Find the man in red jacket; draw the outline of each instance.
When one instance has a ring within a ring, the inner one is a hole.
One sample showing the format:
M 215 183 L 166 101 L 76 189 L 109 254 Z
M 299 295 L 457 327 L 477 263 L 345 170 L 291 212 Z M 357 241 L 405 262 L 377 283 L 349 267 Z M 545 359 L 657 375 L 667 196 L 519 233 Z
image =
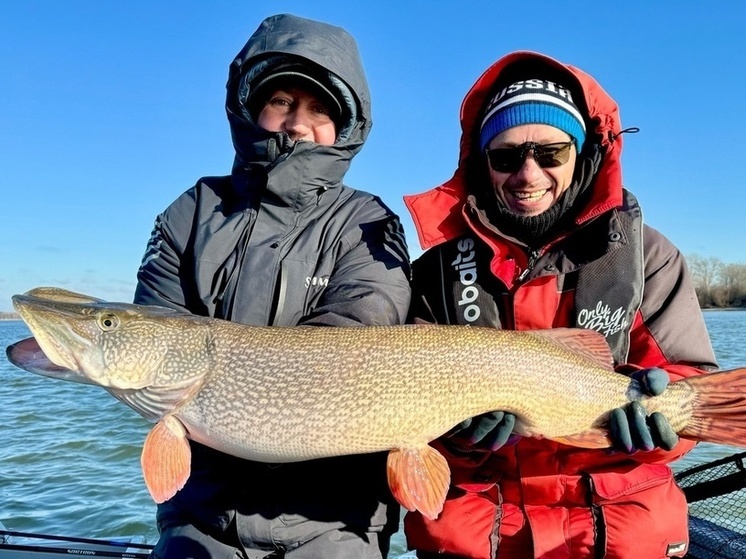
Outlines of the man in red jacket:
M 685 262 L 679 251 L 661 234 L 644 223 L 636 198 L 622 186 L 620 159 L 623 133 L 616 104 L 591 77 L 578 69 L 534 52 L 515 52 L 495 62 L 467 93 L 461 109 L 462 138 L 459 165 L 452 179 L 430 191 L 405 198 L 425 252 L 414 264 L 411 320 L 523 330 L 570 326 L 601 331 L 611 346 L 618 373 L 640 377 L 652 395 L 663 391 L 668 381 L 707 372 L 717 365 Z M 498 411 L 471 419 L 433 443 L 447 458 L 452 470 L 452 485 L 441 515 L 434 521 L 412 512 L 404 519 L 408 544 L 422 558 L 658 558 L 684 556 L 688 545 L 687 504 L 667 465 L 692 449 L 693 443 L 680 441 L 661 414 L 647 415 L 636 402 L 613 412 L 610 420 L 614 451 L 572 447 L 548 440 L 513 436 L 514 415 Z

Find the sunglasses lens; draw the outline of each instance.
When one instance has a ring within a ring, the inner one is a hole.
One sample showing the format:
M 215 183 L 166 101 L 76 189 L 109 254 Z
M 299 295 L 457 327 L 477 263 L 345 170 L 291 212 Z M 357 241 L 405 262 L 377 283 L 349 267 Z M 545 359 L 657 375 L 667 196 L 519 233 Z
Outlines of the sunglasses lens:
M 538 144 L 530 142 L 517 146 L 508 148 L 498 148 L 487 151 L 488 162 L 494 171 L 505 173 L 513 173 L 518 171 L 522 166 L 529 152 L 532 151 L 534 159 L 541 168 L 550 168 L 560 166 L 568 162 L 573 141 L 567 142 L 548 144 Z
M 570 149 L 573 143 L 564 143 L 562 144 L 557 144 L 539 145 L 534 148 L 534 157 L 538 165 L 543 168 L 548 168 L 560 166 L 566 163 L 569 159 Z
M 506 173 L 512 173 L 518 170 L 522 165 L 525 158 L 524 150 L 520 146 L 512 148 L 501 148 L 490 150 L 487 153 L 490 165 L 495 171 Z

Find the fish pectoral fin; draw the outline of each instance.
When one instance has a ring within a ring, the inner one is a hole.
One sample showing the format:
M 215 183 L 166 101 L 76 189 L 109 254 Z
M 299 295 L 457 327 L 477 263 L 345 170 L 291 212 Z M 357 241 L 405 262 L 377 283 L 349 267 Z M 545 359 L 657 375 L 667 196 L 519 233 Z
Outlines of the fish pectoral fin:
M 566 445 L 584 448 L 608 448 L 612 446 L 611 442 L 606 431 L 598 429 L 591 429 L 581 433 L 559 437 L 551 437 L 551 440 Z
M 389 486 L 394 496 L 403 507 L 410 511 L 418 511 L 424 516 L 430 519 L 436 519 L 442 510 L 450 483 L 450 469 L 445 459 L 436 449 L 428 445 L 421 448 L 394 449 L 389 452 L 387 463 L 387 474 Z
M 141 456 L 141 465 L 146 485 L 156 503 L 161 503 L 173 497 L 185 484 L 190 474 L 191 452 L 185 429 L 181 422 L 173 416 L 166 416 L 157 423 L 146 437 Z

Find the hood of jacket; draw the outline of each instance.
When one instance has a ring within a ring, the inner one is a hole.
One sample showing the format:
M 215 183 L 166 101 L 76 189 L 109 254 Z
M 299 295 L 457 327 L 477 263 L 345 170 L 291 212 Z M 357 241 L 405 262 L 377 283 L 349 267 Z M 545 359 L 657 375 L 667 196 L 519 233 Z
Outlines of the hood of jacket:
M 591 194 L 584 208 L 576 215 L 575 222 L 580 224 L 621 205 L 623 194 L 620 158 L 622 146 L 621 125 L 617 104 L 592 77 L 576 67 L 561 63 L 554 59 L 535 52 L 518 51 L 501 58 L 486 70 L 468 92 L 461 106 L 460 118 L 462 131 L 458 166 L 452 178 L 431 190 L 419 194 L 404 196 L 405 203 L 412 216 L 422 248 L 427 249 L 465 233 L 469 229 L 462 211 L 471 192 L 468 182 L 468 165 L 486 165 L 479 151 L 478 134 L 483 112 L 496 83 L 505 69 L 517 63 L 538 63 L 567 75 L 567 85 L 582 95 L 580 111 L 584 113 L 588 133 L 586 143 L 596 142 L 604 155 L 593 184 Z
M 289 205 L 303 204 L 317 197 L 319 193 L 340 185 L 354 155 L 360 151 L 372 127 L 370 93 L 356 42 L 352 36 L 340 27 L 287 14 L 279 14 L 265 19 L 231 63 L 227 83 L 226 110 L 235 152 L 233 171 L 233 184 L 239 196 L 246 196 L 256 183 L 257 172 L 268 174 L 267 188 Z M 336 143 L 328 147 L 311 142 L 292 142 L 286 133 L 265 131 L 254 123 L 245 106 L 249 95 L 247 75 L 255 75 L 275 65 L 298 61 L 311 64 L 328 73 L 335 94 L 343 101 L 345 118 L 338 128 Z

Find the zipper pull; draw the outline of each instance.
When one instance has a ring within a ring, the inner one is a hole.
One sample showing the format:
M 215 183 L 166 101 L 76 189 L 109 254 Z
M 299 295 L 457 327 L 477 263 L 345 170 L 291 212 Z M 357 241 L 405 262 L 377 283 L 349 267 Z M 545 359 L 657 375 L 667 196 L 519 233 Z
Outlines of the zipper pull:
M 526 278 L 530 272 L 534 267 L 539 258 L 540 254 L 540 250 L 532 249 L 529 253 L 528 263 L 525 269 L 521 273 L 518 278 L 518 281 L 522 281 L 526 279 Z

